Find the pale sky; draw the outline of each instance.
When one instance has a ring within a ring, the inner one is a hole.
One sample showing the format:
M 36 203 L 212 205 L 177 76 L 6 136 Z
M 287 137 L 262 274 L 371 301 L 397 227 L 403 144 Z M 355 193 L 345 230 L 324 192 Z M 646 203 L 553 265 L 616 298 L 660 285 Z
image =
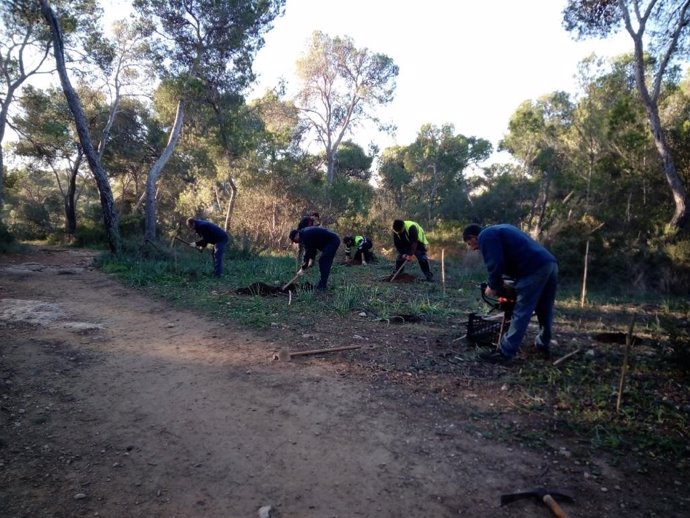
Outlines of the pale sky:
M 412 143 L 421 125 L 453 123 L 457 133 L 487 139 L 496 147 L 506 131 L 509 119 L 521 102 L 558 90 L 576 93 L 575 76 L 578 62 L 592 53 L 607 57 L 630 51 L 632 43 L 627 33 L 608 43 L 597 40 L 574 42 L 561 24 L 564 0 L 380 0 L 287 0 L 285 15 L 275 21 L 274 28 L 265 36 L 266 44 L 256 57 L 254 69 L 259 77 L 256 96 L 277 83 L 278 78 L 284 77 L 292 89 L 296 86 L 294 76 L 295 62 L 304 51 L 313 30 L 319 30 L 331 36 L 350 36 L 357 47 L 388 55 L 400 67 L 395 101 L 381 114 L 399 127 L 396 140 L 377 133 L 360 132 L 352 138 L 364 148 L 373 139 L 382 149 L 394 144 L 406 145 Z

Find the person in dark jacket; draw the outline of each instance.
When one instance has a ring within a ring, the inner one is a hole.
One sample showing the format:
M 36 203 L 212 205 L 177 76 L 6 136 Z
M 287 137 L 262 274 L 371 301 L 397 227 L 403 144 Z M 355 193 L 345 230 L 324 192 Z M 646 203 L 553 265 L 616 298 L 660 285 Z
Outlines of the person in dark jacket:
M 308 227 L 315 226 L 320 226 L 320 216 L 318 212 L 313 212 L 308 215 L 303 217 L 300 221 L 297 227 L 298 231 Z
M 370 262 L 373 262 L 374 258 L 372 251 L 373 243 L 370 239 L 364 236 L 348 236 L 343 237 L 343 242 L 345 245 L 345 260 L 348 264 L 354 261 L 361 261 L 362 266 Z M 354 249 L 354 258 L 352 255 L 352 249 Z
M 421 226 L 413 221 L 405 220 L 395 220 L 393 223 L 393 233 L 394 245 L 398 253 L 396 260 L 396 272 L 402 267 L 405 262 L 412 262 L 416 256 L 421 269 L 425 276 L 427 281 L 433 281 L 433 276 L 430 267 L 427 255 L 427 251 L 428 241 Z
M 223 271 L 223 259 L 225 248 L 229 241 L 229 236 L 222 228 L 208 221 L 192 218 L 188 218 L 186 222 L 189 229 L 194 231 L 202 238 L 194 243 L 197 247 L 204 248 L 209 244 L 213 245 L 212 257 L 214 266 L 214 275 L 221 278 Z
M 311 213 L 303 217 L 298 224 L 297 230 L 302 230 L 302 229 L 314 226 L 320 226 L 320 216 L 318 212 L 311 212 Z M 297 259 L 297 264 L 302 264 L 304 256 L 304 247 L 302 243 L 300 243 L 298 248 Z
M 317 286 L 317 290 L 323 291 L 327 289 L 327 284 L 333 261 L 340 244 L 340 239 L 338 235 L 328 229 L 317 226 L 312 226 L 300 230 L 296 229 L 290 232 L 289 237 L 292 242 L 303 245 L 305 252 L 303 262 L 298 274 L 303 275 L 306 270 L 312 265 L 318 251 L 322 251 L 319 260 L 320 280 Z
M 527 330 L 532 314 L 536 312 L 539 325 L 539 331 L 535 340 L 535 344 L 540 355 L 547 359 L 550 355 L 550 344 L 552 335 L 553 315 L 557 287 L 558 269 L 557 261 L 554 255 L 528 235 L 512 225 L 504 224 L 493 225 L 483 228 L 475 224 L 467 226 L 463 231 L 462 239 L 471 250 L 480 250 L 488 273 L 488 285 L 485 291 L 485 296 L 494 297 L 503 285 L 503 277 L 507 276 L 515 280 L 514 287 L 517 293 L 517 297 L 508 331 L 503 334 L 498 349 L 485 356 L 484 359 L 493 363 L 509 364 L 517 353 Z

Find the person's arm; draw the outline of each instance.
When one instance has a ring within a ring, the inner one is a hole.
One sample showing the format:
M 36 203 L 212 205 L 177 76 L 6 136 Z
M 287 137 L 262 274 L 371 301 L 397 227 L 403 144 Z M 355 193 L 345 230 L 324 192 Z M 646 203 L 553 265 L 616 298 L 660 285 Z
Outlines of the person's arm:
M 503 286 L 504 259 L 503 248 L 499 235 L 495 232 L 482 232 L 479 238 L 479 245 L 488 274 L 488 283 L 490 289 L 496 292 Z

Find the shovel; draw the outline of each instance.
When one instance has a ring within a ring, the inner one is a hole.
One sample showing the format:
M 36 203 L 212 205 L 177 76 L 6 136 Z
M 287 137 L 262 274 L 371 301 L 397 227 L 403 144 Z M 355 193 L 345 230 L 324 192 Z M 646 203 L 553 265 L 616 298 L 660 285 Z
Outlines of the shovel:
M 203 251 L 203 249 L 198 247 L 194 244 L 190 242 L 184 240 L 176 236 L 174 236 L 174 239 L 183 243 L 189 246 L 194 248 L 200 252 L 198 253 L 202 253 Z

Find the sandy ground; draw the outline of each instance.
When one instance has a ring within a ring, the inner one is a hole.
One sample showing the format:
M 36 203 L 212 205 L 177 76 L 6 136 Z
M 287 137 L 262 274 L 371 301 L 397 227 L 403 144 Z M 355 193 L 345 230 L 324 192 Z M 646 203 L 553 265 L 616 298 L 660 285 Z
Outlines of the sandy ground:
M 535 484 L 566 485 L 574 477 L 568 459 L 488 439 L 468 413 L 446 412 L 414 392 L 405 397 L 346 373 L 335 365 L 304 361 L 274 361 L 271 356 L 284 345 L 165 305 L 119 283 L 91 267 L 92 252 L 43 248 L 38 255 L 0 257 L 0 516 L 7 517 L 275 517 L 547 517 L 551 514 L 540 502 L 528 500 L 499 508 L 500 494 Z M 578 503 L 563 505 L 576 516 L 622 516 L 619 503 L 603 495 L 599 482 L 579 489 Z

